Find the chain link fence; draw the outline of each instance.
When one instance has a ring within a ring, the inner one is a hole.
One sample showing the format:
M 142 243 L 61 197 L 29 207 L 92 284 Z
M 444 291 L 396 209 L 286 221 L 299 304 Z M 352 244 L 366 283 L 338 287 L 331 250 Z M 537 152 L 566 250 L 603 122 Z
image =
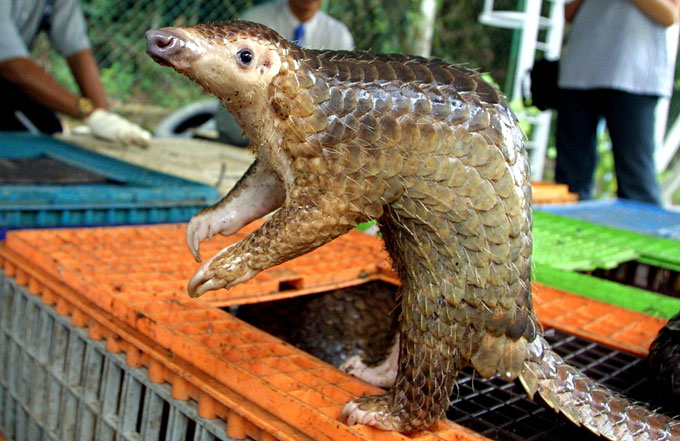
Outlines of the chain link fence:
M 147 29 L 168 26 L 215 22 L 237 18 L 243 11 L 263 1 L 243 0 L 156 0 L 150 1 L 128 0 L 113 2 L 106 0 L 80 0 L 89 28 L 89 37 L 101 70 L 102 79 L 108 95 L 114 102 L 137 103 L 175 109 L 204 96 L 199 87 L 170 69 L 159 66 L 146 55 L 144 33 Z M 483 4 L 478 0 L 443 1 L 439 8 L 435 29 L 432 54 L 457 63 L 462 63 L 485 72 L 490 72 L 499 84 L 503 84 L 512 38 L 512 31 L 492 28 L 479 23 L 477 19 Z M 325 0 L 322 9 L 347 24 L 354 37 L 357 49 L 387 52 L 410 52 L 413 38 L 413 25 L 418 19 L 420 0 L 353 0 L 347 1 Z M 41 38 L 33 51 L 35 55 L 60 82 L 76 91 L 76 87 L 63 60 L 52 52 L 45 38 Z M 516 1 L 508 0 L 506 7 L 515 8 Z

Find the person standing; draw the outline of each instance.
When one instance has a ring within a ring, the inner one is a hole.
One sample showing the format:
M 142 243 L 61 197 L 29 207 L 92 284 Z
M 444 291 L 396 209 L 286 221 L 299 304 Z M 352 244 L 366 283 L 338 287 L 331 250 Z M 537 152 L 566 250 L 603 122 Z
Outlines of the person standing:
M 55 111 L 83 120 L 96 136 L 104 139 L 144 145 L 148 144 L 150 133 L 109 110 L 96 61 L 91 51 L 84 18 L 78 0 L 0 0 L 0 94 L 3 98 L 0 102 L 0 131 L 17 131 L 34 130 L 49 134 L 61 132 L 63 128 Z M 40 30 L 47 33 L 53 47 L 64 57 L 80 89 L 82 95 L 73 94 L 64 88 L 35 61 L 30 58 L 29 49 Z
M 557 150 L 555 181 L 565 184 L 582 199 L 590 199 L 593 195 L 593 177 L 598 159 L 596 144 L 597 127 L 601 118 L 605 119 L 612 143 L 617 183 L 617 197 L 636 200 L 660 205 L 660 189 L 656 176 L 654 153 L 656 145 L 655 126 L 655 113 L 660 98 L 671 96 L 678 35 L 678 19 L 680 15 L 680 0 L 575 0 L 565 5 L 565 18 L 572 23 L 561 59 L 559 76 L 560 96 L 558 107 L 556 140 Z

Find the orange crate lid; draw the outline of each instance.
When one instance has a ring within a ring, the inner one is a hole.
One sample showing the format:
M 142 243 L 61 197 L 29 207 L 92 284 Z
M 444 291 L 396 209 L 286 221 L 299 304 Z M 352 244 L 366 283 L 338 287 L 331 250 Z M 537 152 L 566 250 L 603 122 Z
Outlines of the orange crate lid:
M 348 426 L 336 420 L 346 401 L 361 395 L 381 393 L 380 389 L 362 382 L 296 348 L 237 319 L 211 302 L 228 304 L 237 301 L 255 301 L 248 288 L 232 298 L 225 290 L 209 301 L 189 298 L 185 291 L 186 282 L 198 267 L 184 245 L 185 225 L 140 226 L 10 232 L 1 251 L 5 273 L 47 303 L 56 305 L 57 313 L 71 315 L 73 325 L 88 326 L 91 338 L 106 338 L 109 351 L 126 352 L 128 364 L 135 367 L 147 366 L 151 381 L 172 383 L 174 398 L 197 400 L 202 416 L 218 416 L 227 420 L 227 434 L 237 438 L 247 435 L 257 439 L 371 440 L 404 440 L 415 437 L 421 440 L 487 440 L 482 436 L 446 420 L 423 432 L 408 435 L 381 431 L 365 426 Z M 352 248 L 360 255 L 353 279 L 358 283 L 381 275 L 379 265 L 385 259 L 379 239 L 353 232 L 318 252 L 329 261 L 327 252 L 352 254 Z M 287 267 L 295 272 L 296 263 L 290 262 L 273 270 L 275 275 L 263 274 L 248 286 L 260 286 L 265 298 L 271 298 L 272 285 L 278 288 L 280 279 L 289 284 L 290 272 L 280 270 Z M 214 253 L 246 233 L 242 232 L 235 237 L 215 239 L 203 247 L 206 254 Z M 347 268 L 339 268 L 344 281 L 347 277 Z M 367 257 L 367 248 L 375 251 L 373 258 Z M 285 278 L 276 276 L 277 269 Z

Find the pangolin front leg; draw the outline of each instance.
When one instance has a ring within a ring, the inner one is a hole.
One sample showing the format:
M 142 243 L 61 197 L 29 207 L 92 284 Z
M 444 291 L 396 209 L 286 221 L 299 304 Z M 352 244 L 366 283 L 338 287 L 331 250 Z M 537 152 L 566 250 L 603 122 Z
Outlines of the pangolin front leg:
M 311 189 L 310 193 L 303 191 L 288 199 L 280 209 L 261 227 L 247 236 L 239 242 L 224 249 L 201 266 L 189 283 L 188 290 L 190 296 L 197 297 L 210 290 L 222 288 L 229 288 L 239 283 L 249 280 L 261 271 L 307 253 L 349 231 L 356 224 L 348 224 L 339 220 L 343 213 L 330 209 L 333 205 L 328 196 Z
M 205 209 L 193 216 L 187 229 L 187 244 L 195 259 L 200 262 L 200 242 L 217 234 L 231 235 L 250 222 L 267 214 L 280 206 L 285 201 L 285 190 L 283 184 L 276 173 L 263 161 L 255 160 L 244 175 L 227 195 L 218 203 Z

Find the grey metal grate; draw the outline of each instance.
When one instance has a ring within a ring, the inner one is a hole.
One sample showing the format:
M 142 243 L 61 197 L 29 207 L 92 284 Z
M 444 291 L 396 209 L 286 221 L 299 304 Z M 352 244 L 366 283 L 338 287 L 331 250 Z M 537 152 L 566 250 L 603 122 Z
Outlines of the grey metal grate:
M 0 432 L 10 441 L 69 441 L 73 440 L 122 441 L 196 441 L 233 440 L 226 436 L 225 423 L 219 419 L 206 419 L 198 416 L 197 403 L 191 400 L 181 401 L 171 398 L 171 385 L 151 383 L 148 379 L 146 368 L 133 369 L 126 365 L 124 354 L 114 354 L 105 350 L 105 342 L 88 339 L 86 330 L 72 326 L 68 317 L 59 316 L 52 308 L 43 305 L 38 296 L 34 296 L 0 272 Z
M 557 414 L 538 400 L 534 402 L 528 399 L 521 385 L 517 383 L 510 383 L 497 377 L 487 380 L 474 375 L 471 370 L 466 370 L 459 380 L 457 393 L 452 402 L 452 406 L 447 415 L 452 420 L 492 439 L 500 441 L 572 441 L 576 439 L 583 441 L 602 441 L 584 428 L 577 427 L 562 416 Z M 650 386 L 644 361 L 631 355 L 573 336 L 552 329 L 545 332 L 545 336 L 555 351 L 571 364 L 578 367 L 584 372 L 612 389 L 640 402 L 647 403 L 654 409 L 660 408 L 654 388 Z
M 12 159 L 0 158 L 0 182 L 7 184 L 42 185 L 90 184 L 97 183 L 104 183 L 113 184 L 116 182 L 96 173 L 79 168 L 54 158 L 43 156 Z

